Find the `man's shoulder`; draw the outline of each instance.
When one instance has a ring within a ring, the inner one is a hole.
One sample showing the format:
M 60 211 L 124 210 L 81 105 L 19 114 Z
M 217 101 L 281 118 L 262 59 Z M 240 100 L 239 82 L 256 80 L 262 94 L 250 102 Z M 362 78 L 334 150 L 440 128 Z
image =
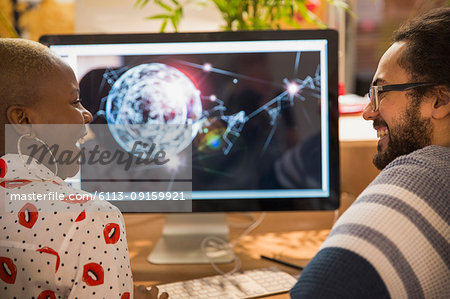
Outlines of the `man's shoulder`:
M 321 249 L 337 247 L 360 255 L 370 263 L 380 275 L 391 295 L 409 293 L 424 293 L 431 297 L 443 289 L 448 290 L 445 276 L 450 265 L 448 253 L 448 225 L 450 214 L 450 207 L 448 203 L 448 194 L 450 194 L 450 148 L 430 146 L 398 158 L 388 165 L 372 183 L 361 193 L 353 204 L 338 220 Z M 430 264 L 435 265 L 431 273 L 428 268 Z
M 426 147 L 419 149 L 406 155 L 401 156 L 397 158 L 388 165 L 386 167 L 383 171 L 387 171 L 393 168 L 396 168 L 408 166 L 414 166 L 418 169 L 423 168 L 421 169 L 431 168 L 448 175 L 450 174 L 450 148 L 441 146 L 431 145 Z
M 427 147 L 417 150 L 407 155 L 401 156 L 397 158 L 388 165 L 371 184 L 371 186 L 381 184 L 393 185 L 405 188 L 415 193 L 422 194 L 426 197 L 426 191 L 434 191 L 439 191 L 442 196 L 450 193 L 450 148 L 439 146 L 427 146 Z

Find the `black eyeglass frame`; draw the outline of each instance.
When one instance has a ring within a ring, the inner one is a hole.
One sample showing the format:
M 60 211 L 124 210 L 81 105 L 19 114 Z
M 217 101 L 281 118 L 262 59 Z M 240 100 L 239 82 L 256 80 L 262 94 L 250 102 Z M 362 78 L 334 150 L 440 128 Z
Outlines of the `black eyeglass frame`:
M 418 83 L 406 83 L 402 84 L 382 85 L 374 85 L 370 86 L 369 91 L 369 98 L 371 102 L 372 107 L 372 111 L 374 112 L 378 111 L 379 105 L 379 94 L 390 91 L 404 91 L 412 89 L 419 87 L 423 87 L 427 86 L 438 85 L 437 83 L 427 82 L 422 82 Z

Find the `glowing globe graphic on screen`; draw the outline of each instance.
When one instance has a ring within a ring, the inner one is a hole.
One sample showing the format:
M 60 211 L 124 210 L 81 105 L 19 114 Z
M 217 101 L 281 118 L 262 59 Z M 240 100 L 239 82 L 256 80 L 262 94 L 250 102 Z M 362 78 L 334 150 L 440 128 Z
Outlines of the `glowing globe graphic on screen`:
M 155 146 L 154 153 L 161 150 L 170 155 L 179 153 L 189 146 L 197 133 L 202 111 L 202 106 L 200 98 L 200 92 L 193 83 L 184 73 L 173 67 L 159 63 L 150 63 L 136 66 L 123 73 L 113 85 L 106 100 L 106 116 L 109 128 L 114 138 L 124 150 L 134 153 L 133 148 L 138 141 Z

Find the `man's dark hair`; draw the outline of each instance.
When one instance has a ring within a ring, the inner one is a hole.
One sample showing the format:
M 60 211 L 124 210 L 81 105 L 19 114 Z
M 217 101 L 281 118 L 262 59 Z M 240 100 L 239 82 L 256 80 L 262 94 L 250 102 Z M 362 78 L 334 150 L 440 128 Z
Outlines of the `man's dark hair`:
M 400 27 L 393 35 L 393 41 L 398 42 L 402 41 L 407 43 L 407 47 L 400 57 L 398 63 L 403 68 L 409 72 L 415 82 L 434 82 L 445 85 L 450 88 L 450 8 L 438 8 L 407 22 Z M 418 88 L 417 91 L 420 95 L 424 94 L 427 88 Z

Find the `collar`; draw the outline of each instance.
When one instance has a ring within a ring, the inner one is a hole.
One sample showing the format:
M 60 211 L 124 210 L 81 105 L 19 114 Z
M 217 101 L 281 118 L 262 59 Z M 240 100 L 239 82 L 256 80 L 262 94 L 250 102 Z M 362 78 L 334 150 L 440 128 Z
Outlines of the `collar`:
M 11 181 L 24 180 L 31 181 L 48 182 L 52 182 L 59 185 L 68 185 L 61 178 L 57 176 L 48 168 L 37 160 L 26 155 L 22 155 L 27 164 L 26 166 L 24 162 L 18 154 L 6 154 L 0 158 L 0 181 Z

